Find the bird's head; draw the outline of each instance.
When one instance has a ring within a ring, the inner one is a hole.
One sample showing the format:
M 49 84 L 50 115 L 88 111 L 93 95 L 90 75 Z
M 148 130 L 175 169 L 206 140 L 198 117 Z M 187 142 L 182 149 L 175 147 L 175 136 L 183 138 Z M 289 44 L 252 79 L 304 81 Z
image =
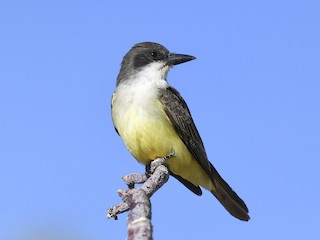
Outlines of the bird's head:
M 189 61 L 196 59 L 194 56 L 183 54 L 178 54 L 169 52 L 169 50 L 160 44 L 152 42 L 144 42 L 134 45 L 124 57 L 121 65 L 121 69 L 117 81 L 117 85 L 120 80 L 127 78 L 129 74 L 137 73 L 141 71 L 158 71 L 165 79 L 170 68 L 170 67 Z

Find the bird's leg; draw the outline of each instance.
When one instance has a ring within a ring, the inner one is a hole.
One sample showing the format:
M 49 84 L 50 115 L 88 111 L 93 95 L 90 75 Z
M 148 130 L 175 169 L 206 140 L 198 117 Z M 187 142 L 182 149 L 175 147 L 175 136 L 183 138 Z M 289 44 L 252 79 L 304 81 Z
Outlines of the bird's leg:
M 154 161 L 150 161 L 145 167 L 145 175 L 148 179 L 152 173 L 151 170 L 151 163 Z
M 154 173 L 155 169 L 161 165 L 164 165 L 167 160 L 175 156 L 175 153 L 172 149 L 172 152 L 171 152 L 166 156 L 162 158 L 159 158 L 154 160 L 149 163 L 149 167 L 147 168 L 148 164 L 146 167 L 146 174 L 150 174 Z M 148 168 L 149 172 L 147 170 Z
M 158 158 L 152 161 L 150 161 L 150 163 L 146 165 L 146 170 L 145 174 L 139 174 L 135 173 L 124 176 L 122 178 L 125 182 L 129 189 L 133 189 L 136 183 L 137 184 L 141 184 L 143 183 L 154 173 L 155 169 L 161 165 L 165 164 L 166 161 L 171 158 L 175 156 L 175 152 L 172 150 L 168 155 L 162 158 Z

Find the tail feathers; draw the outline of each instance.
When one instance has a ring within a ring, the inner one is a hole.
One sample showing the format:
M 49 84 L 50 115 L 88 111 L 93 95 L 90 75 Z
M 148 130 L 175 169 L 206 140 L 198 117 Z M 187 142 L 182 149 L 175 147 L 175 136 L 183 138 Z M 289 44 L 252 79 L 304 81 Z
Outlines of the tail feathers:
M 218 173 L 218 172 L 215 173 L 212 179 L 214 183 L 215 189 L 210 192 L 220 201 L 220 202 L 230 214 L 239 219 L 243 221 L 248 221 L 250 218 L 248 214 L 248 209 L 245 203 L 244 202 L 232 189 L 222 178 Z

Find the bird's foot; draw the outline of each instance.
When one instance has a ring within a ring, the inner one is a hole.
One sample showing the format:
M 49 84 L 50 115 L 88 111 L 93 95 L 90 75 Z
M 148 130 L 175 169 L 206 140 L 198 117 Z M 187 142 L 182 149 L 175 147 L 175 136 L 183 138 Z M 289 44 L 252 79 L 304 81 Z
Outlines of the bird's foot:
M 152 161 L 148 164 L 146 166 L 146 172 L 145 174 L 141 174 L 135 173 L 124 176 L 122 178 L 125 182 L 129 189 L 133 189 L 135 186 L 135 184 L 143 184 L 155 171 L 159 166 L 164 165 L 167 160 L 175 156 L 175 152 L 173 151 L 166 156 L 162 158 L 158 158 Z
M 162 158 L 158 158 L 152 161 L 147 165 L 146 166 L 146 175 L 150 176 L 153 172 L 154 174 L 155 169 L 161 165 L 164 165 L 166 161 L 175 156 L 175 152 L 173 151 L 169 153 L 169 154 Z

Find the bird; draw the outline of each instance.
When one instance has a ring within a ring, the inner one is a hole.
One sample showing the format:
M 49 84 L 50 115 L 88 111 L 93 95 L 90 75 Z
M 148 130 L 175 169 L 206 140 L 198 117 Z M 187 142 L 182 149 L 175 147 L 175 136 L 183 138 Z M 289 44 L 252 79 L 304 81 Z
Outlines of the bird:
M 174 177 L 190 190 L 197 195 L 202 195 L 201 187 L 210 191 L 230 214 L 239 220 L 246 221 L 250 220 L 248 208 L 245 203 L 220 175 L 216 169 L 209 160 L 202 140 L 194 122 L 190 111 L 185 101 L 177 90 L 168 83 L 167 78 L 168 72 L 173 66 L 196 59 L 192 55 L 172 53 L 161 44 L 153 42 L 142 42 L 134 45 L 125 55 L 121 63 L 121 67 L 116 82 L 116 88 L 112 96 L 111 105 L 111 114 L 115 130 L 122 139 L 129 151 L 137 161 L 147 166 L 154 160 L 174 153 L 174 156 L 165 162 L 169 168 L 170 175 Z

